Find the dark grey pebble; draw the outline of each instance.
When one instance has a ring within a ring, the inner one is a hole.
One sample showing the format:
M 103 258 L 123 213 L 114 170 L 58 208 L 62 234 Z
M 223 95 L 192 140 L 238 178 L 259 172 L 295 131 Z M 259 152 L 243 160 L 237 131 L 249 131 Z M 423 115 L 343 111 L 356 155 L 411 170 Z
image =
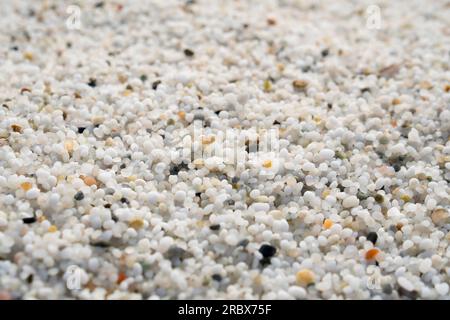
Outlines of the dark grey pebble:
M 375 244 L 378 238 L 378 237 L 377 233 L 373 232 L 369 232 L 369 233 L 366 238 L 368 239 L 366 240 L 373 242 L 371 243 Z
M 275 255 L 276 251 L 276 248 L 272 246 L 267 244 L 263 244 L 260 248 L 259 251 L 263 256 L 265 258 L 269 258 Z
M 83 192 L 79 191 L 74 195 L 74 199 L 78 201 L 80 201 L 84 199 L 84 195 Z

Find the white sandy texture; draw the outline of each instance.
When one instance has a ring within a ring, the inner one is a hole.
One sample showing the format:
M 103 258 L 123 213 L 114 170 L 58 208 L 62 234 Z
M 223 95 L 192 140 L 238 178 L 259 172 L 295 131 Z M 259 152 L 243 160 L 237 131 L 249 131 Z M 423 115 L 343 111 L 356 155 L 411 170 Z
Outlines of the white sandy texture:
M 314 1 L 300 0 L 234 1 L 204 0 L 182 1 L 56 1 L 0 0 L 0 259 L 0 298 L 5 299 L 343 299 L 449 299 L 450 262 L 450 141 L 450 5 L 448 1 Z M 191 158 L 191 151 L 228 150 L 230 139 L 220 139 L 220 134 L 232 130 L 241 134 L 241 160 L 230 164 L 219 154 Z M 277 130 L 276 152 L 252 150 L 249 140 L 260 141 L 269 129 Z M 182 152 L 196 122 L 203 131 L 201 138 Z M 254 128 L 252 139 L 245 135 Z

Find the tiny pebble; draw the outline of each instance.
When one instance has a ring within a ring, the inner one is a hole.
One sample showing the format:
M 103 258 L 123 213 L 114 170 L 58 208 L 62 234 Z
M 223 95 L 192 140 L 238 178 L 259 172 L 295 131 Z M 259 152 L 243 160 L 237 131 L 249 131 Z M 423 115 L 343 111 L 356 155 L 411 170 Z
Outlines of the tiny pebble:
M 83 192 L 79 191 L 74 195 L 74 199 L 78 201 L 80 201 L 84 199 L 84 195 Z

